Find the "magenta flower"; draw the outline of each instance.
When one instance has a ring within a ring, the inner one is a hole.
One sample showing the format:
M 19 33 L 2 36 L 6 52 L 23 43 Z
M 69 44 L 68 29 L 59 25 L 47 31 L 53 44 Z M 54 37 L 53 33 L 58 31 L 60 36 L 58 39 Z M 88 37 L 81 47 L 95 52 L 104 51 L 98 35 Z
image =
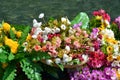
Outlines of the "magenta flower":
M 77 24 L 74 24 L 73 28 L 77 28 L 81 26 L 82 24 L 82 22 L 81 22 Z

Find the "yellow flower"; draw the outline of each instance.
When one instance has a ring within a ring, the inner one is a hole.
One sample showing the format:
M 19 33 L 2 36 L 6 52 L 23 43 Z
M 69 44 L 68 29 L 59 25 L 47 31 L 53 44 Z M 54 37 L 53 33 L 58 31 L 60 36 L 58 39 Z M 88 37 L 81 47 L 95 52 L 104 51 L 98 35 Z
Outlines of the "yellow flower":
M 12 39 L 7 39 L 9 38 L 5 37 L 5 45 L 9 46 L 11 50 L 11 51 L 14 55 L 17 51 L 17 49 L 19 45 L 17 41 L 13 41 Z
M 120 80 L 120 74 L 119 70 L 116 70 L 116 73 L 118 80 Z
M 117 60 L 120 61 L 120 56 L 117 56 Z
M 15 35 L 16 33 L 16 31 L 14 27 L 11 28 L 14 33 Z
M 58 53 L 58 57 L 61 58 L 62 58 L 65 52 L 65 50 L 60 50 Z
M 110 55 L 108 55 L 107 59 L 109 62 L 113 61 L 113 57 L 110 53 Z
M 118 41 L 112 38 L 106 38 L 106 42 L 113 44 L 117 44 L 118 42 Z
M 98 20 L 101 20 L 102 18 L 102 16 L 96 16 L 97 21 Z
M 26 39 L 26 41 L 28 41 L 32 39 L 31 35 L 29 33 Z
M 17 31 L 16 34 L 17 37 L 20 38 L 22 33 L 21 31 Z
M 7 23 L 3 23 L 2 27 L 3 25 L 3 30 L 6 31 L 10 31 L 11 26 Z
M 113 47 L 112 46 L 108 46 L 107 49 L 107 53 L 112 53 L 113 51 Z

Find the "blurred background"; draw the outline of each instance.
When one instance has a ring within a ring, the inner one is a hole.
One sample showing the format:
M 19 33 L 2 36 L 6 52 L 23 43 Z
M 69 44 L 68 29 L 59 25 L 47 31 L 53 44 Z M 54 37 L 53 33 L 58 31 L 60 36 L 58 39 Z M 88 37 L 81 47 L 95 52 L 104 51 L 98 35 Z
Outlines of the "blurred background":
M 111 18 L 113 19 L 118 16 L 120 15 L 120 0 L 0 0 L 0 23 L 3 19 L 5 22 L 9 22 L 11 24 L 24 25 L 28 25 L 32 26 L 32 21 L 34 18 L 38 19 L 38 15 L 41 13 L 45 13 L 45 19 L 47 20 L 50 18 L 48 17 L 58 18 L 63 16 L 67 16 L 71 21 L 79 12 L 86 12 L 91 18 L 92 13 L 94 10 L 103 9 L 110 14 Z

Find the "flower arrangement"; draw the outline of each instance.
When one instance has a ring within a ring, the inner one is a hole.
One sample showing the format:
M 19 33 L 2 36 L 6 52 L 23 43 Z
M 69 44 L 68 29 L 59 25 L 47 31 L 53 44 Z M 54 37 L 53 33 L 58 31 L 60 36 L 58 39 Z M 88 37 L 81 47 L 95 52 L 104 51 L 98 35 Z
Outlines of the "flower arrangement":
M 105 80 L 113 80 L 120 79 L 120 68 L 119 70 L 120 64 L 120 48 L 119 33 L 120 21 L 120 17 L 116 18 L 111 24 L 110 21 L 110 17 L 108 13 L 101 9 L 102 10 L 94 11 L 93 14 L 93 18 L 91 19 L 90 20 L 86 13 L 82 12 L 80 13 L 71 21 L 66 17 L 62 17 L 59 19 L 55 19 L 51 18 L 47 23 L 44 18 L 44 13 L 39 14 L 39 19 L 44 21 L 42 22 L 38 22 L 35 18 L 33 21 L 33 26 L 30 30 L 30 27 L 26 27 L 26 29 L 22 31 L 17 30 L 9 24 L 8 23 L 2 22 L 2 23 L 0 27 L 0 65 L 3 67 L 0 67 L 0 72 L 5 75 L 0 75 L 0 76 L 4 76 L 0 79 L 7 80 L 10 78 L 10 80 L 14 79 L 17 71 L 16 67 L 20 65 L 20 66 L 24 72 L 30 80 L 42 80 L 40 72 L 42 72 L 42 66 L 44 66 L 39 64 L 36 62 L 41 62 L 46 64 L 48 65 L 60 67 L 62 71 L 65 68 L 69 69 L 70 68 L 75 68 L 78 70 L 68 72 L 70 73 L 70 79 L 73 80 Z

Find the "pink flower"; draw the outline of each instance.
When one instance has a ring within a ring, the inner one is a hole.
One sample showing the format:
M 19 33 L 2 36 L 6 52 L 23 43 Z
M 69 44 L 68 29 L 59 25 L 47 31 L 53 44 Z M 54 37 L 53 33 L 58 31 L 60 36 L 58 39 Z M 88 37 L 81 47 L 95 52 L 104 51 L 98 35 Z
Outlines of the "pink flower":
M 109 21 L 110 23 L 110 18 L 109 14 L 105 13 L 107 14 L 103 14 L 103 17 L 104 19 Z
M 59 37 L 56 37 L 56 47 L 60 47 L 62 41 L 61 40 Z
M 73 44 L 75 47 L 76 49 L 77 47 L 77 49 L 81 47 L 81 46 L 79 42 L 80 41 L 74 41 Z
M 33 47 L 35 51 L 37 51 L 41 50 L 41 47 L 38 45 L 36 45 Z
M 65 42 L 68 44 L 72 43 L 71 42 L 71 38 L 67 37 L 66 39 L 65 37 Z

